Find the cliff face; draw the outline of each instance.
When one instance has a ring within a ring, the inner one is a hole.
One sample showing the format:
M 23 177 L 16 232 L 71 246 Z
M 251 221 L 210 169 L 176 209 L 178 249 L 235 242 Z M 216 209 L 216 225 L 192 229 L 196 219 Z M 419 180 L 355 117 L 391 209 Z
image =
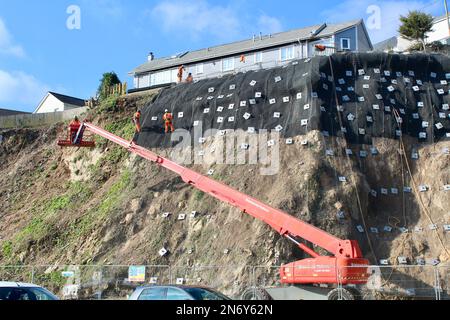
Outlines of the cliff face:
M 381 79 L 369 83 L 371 90 L 366 96 L 365 78 L 379 63 L 363 57 L 333 57 L 334 79 L 328 79 L 329 61 L 321 58 L 284 68 L 179 86 L 163 91 L 154 101 L 153 96 L 129 97 L 119 103 L 105 104 L 89 116 L 91 122 L 130 140 L 134 130 L 130 118 L 136 108 L 143 108 L 143 132 L 137 141 L 160 154 L 178 161 L 182 152 L 204 159 L 188 166 L 289 213 L 343 239 L 357 239 L 366 257 L 376 264 L 383 259 L 389 259 L 391 264 L 398 264 L 398 256 L 408 257 L 410 264 L 415 264 L 417 258 L 440 259 L 443 265 L 447 261 L 448 235 L 442 227 L 449 223 L 450 193 L 443 190 L 450 183 L 449 156 L 450 141 L 444 137 L 450 122 L 445 107 L 447 96 L 438 94 L 439 104 L 432 103 L 433 109 L 426 111 L 412 99 L 402 102 L 398 109 L 405 109 L 403 139 L 397 139 L 395 117 L 385 109 L 387 101 L 379 102 L 380 111 L 373 107 L 378 91 L 373 86 L 386 87 Z M 281 238 L 266 225 L 188 186 L 178 177 L 98 137 L 96 149 L 62 149 L 56 146 L 57 137 L 65 128 L 62 124 L 50 128 L 7 131 L 1 133 L 0 154 L 0 265 L 71 265 L 75 264 L 170 265 L 183 269 L 176 276 L 194 279 L 203 277 L 202 283 L 235 294 L 249 286 L 249 271 L 243 266 L 262 266 L 254 277 L 269 285 L 278 278 L 274 266 L 304 258 L 303 254 L 285 239 Z M 235 148 L 225 150 L 227 156 L 247 155 L 262 144 L 254 144 L 249 136 L 245 136 L 248 146 L 241 148 L 240 137 L 248 128 L 271 129 L 282 125 L 281 136 L 268 151 L 277 168 L 273 175 L 261 175 L 261 169 L 271 163 L 216 164 L 206 161 L 213 150 L 221 150 L 223 135 L 206 134 L 195 150 L 179 147 L 162 132 L 161 115 L 165 108 L 174 111 L 176 128 L 194 132 L 194 121 L 202 121 L 205 129 L 228 130 L 225 136 L 235 142 Z M 441 70 L 420 92 L 424 95 L 434 87 L 445 86 L 441 81 L 450 70 L 442 57 Z M 213 272 L 188 272 L 188 266 L 222 266 Z M 419 113 L 421 122 L 429 120 L 429 127 L 415 131 L 414 113 Z M 416 281 L 432 284 L 433 279 L 418 272 L 409 275 Z M 389 71 L 396 72 L 396 57 L 384 56 L 385 65 L 394 66 Z M 405 75 L 397 79 L 396 106 L 403 99 L 400 81 Z M 355 87 L 354 95 L 341 93 L 334 88 Z M 342 85 L 338 85 L 354 61 L 358 63 Z M 412 59 L 401 70 L 405 74 L 415 66 Z M 262 93 L 255 106 L 251 100 L 257 91 Z M 336 94 L 344 111 L 338 113 L 335 101 Z M 234 113 L 235 121 L 218 123 L 217 118 L 229 119 Z M 428 132 L 427 139 L 418 140 L 418 132 Z M 234 83 L 234 95 L 227 98 L 227 92 Z M 446 116 L 439 121 L 444 128 L 436 129 L 441 112 Z M 391 103 L 393 98 L 383 91 L 383 98 Z M 163 247 L 170 252 L 162 257 L 158 253 Z M 421 185 L 428 187 L 427 192 L 418 192 Z M 217 102 L 220 95 L 229 102 Z M 340 101 L 347 94 L 351 102 Z M 279 149 L 279 161 L 272 155 Z M 437 230 L 431 230 L 429 224 L 437 224 Z M 392 227 L 391 233 L 383 231 L 386 226 Z M 187 214 L 186 219 L 179 220 L 179 214 Z M 282 84 L 274 81 L 280 75 Z M 341 131 L 347 127 L 348 137 Z M 405 89 L 405 95 L 414 94 Z

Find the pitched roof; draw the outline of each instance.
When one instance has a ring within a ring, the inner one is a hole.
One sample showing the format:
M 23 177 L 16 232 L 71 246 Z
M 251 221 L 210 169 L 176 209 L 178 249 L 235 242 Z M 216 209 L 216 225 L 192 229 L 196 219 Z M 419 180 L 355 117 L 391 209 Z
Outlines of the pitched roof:
M 297 42 L 303 40 L 326 37 L 331 36 L 336 33 L 363 23 L 362 19 L 336 24 L 325 24 L 312 26 L 274 34 L 262 38 L 256 37 L 255 40 L 251 39 L 241 41 L 194 51 L 184 53 L 174 57 L 166 57 L 149 61 L 139 66 L 132 71 L 131 74 L 136 74 L 163 69 L 196 62 L 209 60 L 242 53 L 255 51 L 286 44 Z
M 2 109 L 0 107 L 0 116 L 6 116 L 22 114 L 29 114 L 29 112 L 15 111 L 17 110 Z
M 394 36 L 392 37 L 387 39 L 376 44 L 374 44 L 374 50 L 377 51 L 383 51 L 394 48 L 397 46 L 398 42 L 398 37 Z
M 59 100 L 64 103 L 82 107 L 85 106 L 85 100 L 57 93 L 53 92 L 50 92 L 48 93 L 54 96 Z

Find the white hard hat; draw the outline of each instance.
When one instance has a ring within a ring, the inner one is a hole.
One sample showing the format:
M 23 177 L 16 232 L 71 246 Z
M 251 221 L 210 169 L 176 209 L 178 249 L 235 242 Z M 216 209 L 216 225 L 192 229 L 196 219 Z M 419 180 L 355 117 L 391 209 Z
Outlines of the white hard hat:
M 166 109 L 165 111 L 166 113 L 170 111 Z

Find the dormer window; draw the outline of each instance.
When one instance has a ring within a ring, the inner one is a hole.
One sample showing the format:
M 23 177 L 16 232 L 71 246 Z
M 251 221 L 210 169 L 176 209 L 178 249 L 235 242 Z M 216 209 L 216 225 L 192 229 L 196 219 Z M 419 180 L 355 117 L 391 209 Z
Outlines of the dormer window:
M 351 50 L 351 42 L 349 38 L 341 38 L 341 49 L 344 50 Z

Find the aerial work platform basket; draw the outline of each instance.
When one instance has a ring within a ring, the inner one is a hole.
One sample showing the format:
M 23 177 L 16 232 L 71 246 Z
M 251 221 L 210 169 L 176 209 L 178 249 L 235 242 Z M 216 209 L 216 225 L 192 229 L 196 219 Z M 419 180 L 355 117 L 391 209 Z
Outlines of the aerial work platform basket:
M 63 147 L 77 147 L 94 148 L 96 145 L 91 133 L 85 134 L 85 127 L 80 125 L 79 129 L 75 130 L 74 131 L 74 127 L 70 126 L 66 138 L 62 132 L 61 139 L 58 140 L 57 145 Z

